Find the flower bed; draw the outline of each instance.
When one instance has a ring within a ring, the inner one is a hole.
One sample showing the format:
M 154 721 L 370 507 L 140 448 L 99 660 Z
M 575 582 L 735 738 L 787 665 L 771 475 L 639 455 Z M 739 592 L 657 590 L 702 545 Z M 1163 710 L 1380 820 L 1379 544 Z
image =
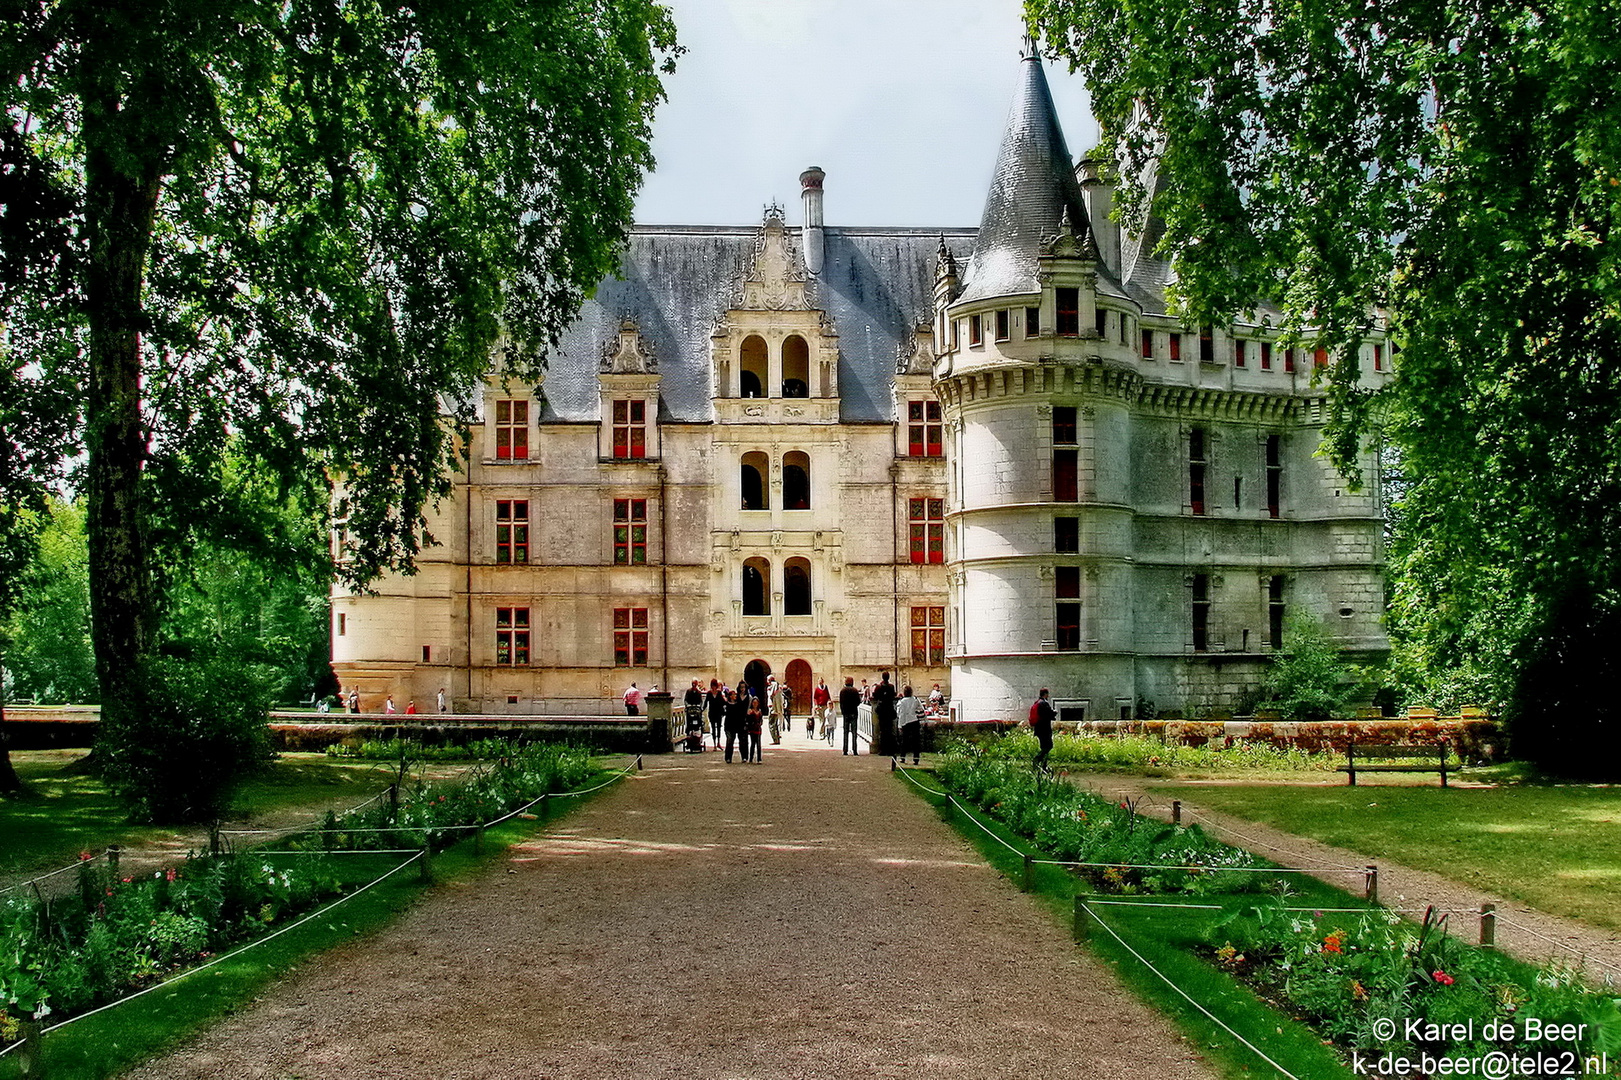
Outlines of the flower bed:
M 1200 828 L 1168 825 L 1136 814 L 1130 800 L 1114 803 L 1032 770 L 1027 761 L 961 746 L 945 756 L 935 773 L 946 787 L 1032 841 L 1036 847 L 1058 860 L 1102 864 L 1076 870 L 1101 892 L 1237 893 L 1275 884 L 1276 879 L 1247 870 L 1261 865 L 1252 855 L 1209 838 Z
M 1248 907 L 1219 921 L 1208 937 L 1212 961 L 1302 1017 L 1356 1061 L 1450 1059 L 1457 1063 L 1437 1074 L 1498 1076 L 1484 1060 L 1495 1053 L 1498 1061 L 1542 1059 L 1555 1068 L 1513 1075 L 1563 1076 L 1580 1074 L 1589 1058 L 1597 1057 L 1601 1067 L 1585 1075 L 1614 1075 L 1621 1066 L 1621 1012 L 1613 993 L 1596 993 L 1584 986 L 1574 971 L 1557 967 L 1533 969 L 1492 950 L 1472 946 L 1444 933 L 1444 919 L 1428 913 L 1418 926 L 1385 911 L 1349 915 L 1286 911 L 1277 903 Z
M 403 794 L 397 807 L 385 801 L 341 817 L 330 813 L 320 829 L 275 841 L 276 849 L 306 852 L 292 857 L 252 851 L 216 855 L 194 854 L 180 866 L 145 878 L 118 877 L 83 853 L 76 894 L 62 897 L 15 896 L 0 905 L 0 1048 L 19 1037 L 19 1019 L 63 1018 L 103 1004 L 154 983 L 363 883 L 343 876 L 372 870 L 325 856 L 323 851 L 442 847 L 464 836 L 456 827 L 486 823 L 541 796 L 578 786 L 594 769 L 585 750 L 575 747 L 536 745 L 518 748 L 461 782 L 419 786 Z

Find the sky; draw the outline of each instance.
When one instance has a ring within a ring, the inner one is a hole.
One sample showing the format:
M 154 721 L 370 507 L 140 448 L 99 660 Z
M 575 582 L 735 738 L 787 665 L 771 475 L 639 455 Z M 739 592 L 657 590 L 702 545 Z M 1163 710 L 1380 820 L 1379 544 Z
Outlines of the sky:
M 826 170 L 824 216 L 826 225 L 977 227 L 1017 80 L 1023 31 L 1021 0 L 667 0 L 686 52 L 665 82 L 668 97 L 655 116 L 653 150 L 658 163 L 639 194 L 635 219 L 642 224 L 754 224 L 771 201 L 782 203 L 790 225 L 801 221 L 798 175 L 812 164 Z M 1048 63 L 1048 78 L 1072 157 L 1093 144 L 1097 136 L 1083 82 L 1064 65 Z

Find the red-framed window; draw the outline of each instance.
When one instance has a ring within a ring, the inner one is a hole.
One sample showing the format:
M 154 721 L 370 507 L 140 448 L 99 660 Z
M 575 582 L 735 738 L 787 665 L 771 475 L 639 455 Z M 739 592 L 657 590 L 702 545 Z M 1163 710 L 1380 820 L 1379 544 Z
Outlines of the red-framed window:
M 1055 290 L 1056 312 L 1055 330 L 1058 336 L 1075 337 L 1079 336 L 1079 288 L 1060 287 Z
M 523 460 L 528 458 L 528 400 L 497 400 L 495 404 L 495 455 L 498 460 Z
M 1295 359 L 1295 349 L 1292 347 L 1284 349 L 1284 371 L 1287 373 L 1292 373 L 1296 370 Z
M 1077 443 L 1077 408 L 1072 406 L 1054 406 L 1052 410 L 1053 472 L 1054 501 L 1069 502 L 1077 501 L 1079 496 L 1078 479 L 1078 449 L 1073 445 Z
M 614 499 L 614 564 L 619 565 L 645 565 L 647 561 L 647 499 Z
M 499 564 L 526 564 L 529 560 L 529 504 L 527 500 L 496 500 L 496 528 L 495 561 Z
M 1154 331 L 1150 329 L 1142 329 L 1140 333 L 1141 341 L 1141 354 L 1142 358 L 1152 360 L 1154 357 Z
M 944 563 L 943 499 L 916 497 L 908 499 L 909 547 L 911 563 Z
M 1260 370 L 1272 370 L 1272 344 L 1269 342 L 1260 342 Z
M 1373 346 L 1373 369 L 1377 372 L 1383 371 L 1384 367 L 1384 352 L 1383 345 L 1376 342 Z
M 1328 354 L 1326 348 L 1319 346 L 1313 349 L 1313 362 L 1315 367 L 1320 368 L 1328 367 Z
M 530 663 L 530 607 L 501 607 L 496 609 L 496 665 L 525 666 Z
M 942 428 L 941 409 L 938 401 L 925 399 L 908 401 L 908 455 L 915 457 L 942 457 Z
M 1059 566 L 1055 568 L 1056 628 L 1056 645 L 1060 651 L 1072 651 L 1080 649 L 1080 568 L 1076 566 Z
M 1003 309 L 995 312 L 995 340 L 1004 341 L 1010 338 L 1011 311 Z
M 1169 359 L 1173 362 L 1181 362 L 1182 358 L 1182 334 L 1176 330 L 1169 333 Z
M 1247 340 L 1241 338 L 1234 340 L 1234 367 L 1243 368 L 1247 366 Z
M 1206 364 L 1212 364 L 1216 363 L 1213 327 L 1209 326 L 1201 326 L 1199 334 L 1199 348 L 1200 362 Z
M 973 347 L 982 345 L 982 316 L 978 314 L 969 316 L 969 345 Z
M 945 614 L 943 606 L 912 606 L 911 611 L 911 637 L 912 661 L 913 665 L 934 666 L 944 665 L 945 660 Z
M 613 625 L 614 666 L 625 667 L 643 667 L 647 665 L 649 628 L 648 609 L 640 607 L 614 608 Z
M 646 402 L 642 400 L 615 400 L 612 404 L 613 457 L 621 459 L 638 459 L 646 457 Z

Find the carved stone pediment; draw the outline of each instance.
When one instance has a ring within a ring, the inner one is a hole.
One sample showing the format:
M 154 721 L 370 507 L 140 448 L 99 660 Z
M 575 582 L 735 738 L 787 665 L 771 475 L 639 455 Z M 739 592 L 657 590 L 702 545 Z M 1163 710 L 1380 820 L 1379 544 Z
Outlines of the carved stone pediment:
M 792 237 L 783 220 L 780 207 L 769 207 L 756 239 L 753 263 L 741 284 L 737 308 L 747 310 L 812 310 L 810 289 L 800 268 L 802 264 Z
M 911 342 L 903 341 L 897 345 L 897 357 L 896 374 L 931 375 L 936 358 L 933 348 L 933 328 L 926 323 L 916 328 Z
M 657 372 L 657 360 L 651 347 L 641 335 L 637 323 L 631 319 L 622 319 L 617 340 L 608 342 L 599 368 L 601 372 L 616 374 L 644 374 Z

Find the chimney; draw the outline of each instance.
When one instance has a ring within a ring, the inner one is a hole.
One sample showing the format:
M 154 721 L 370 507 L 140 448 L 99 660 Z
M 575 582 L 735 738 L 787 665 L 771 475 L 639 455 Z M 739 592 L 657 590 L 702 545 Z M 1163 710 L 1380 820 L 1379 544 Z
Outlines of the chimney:
M 1094 150 L 1082 156 L 1074 172 L 1080 183 L 1090 224 L 1100 255 L 1100 261 L 1112 272 L 1120 273 L 1120 246 L 1119 225 L 1109 217 L 1113 208 L 1113 184 L 1106 179 L 1099 150 Z
M 803 231 L 803 251 L 806 268 L 812 275 L 819 275 L 823 265 L 823 192 L 822 187 L 825 174 L 819 167 L 812 166 L 800 175 L 804 216 Z

